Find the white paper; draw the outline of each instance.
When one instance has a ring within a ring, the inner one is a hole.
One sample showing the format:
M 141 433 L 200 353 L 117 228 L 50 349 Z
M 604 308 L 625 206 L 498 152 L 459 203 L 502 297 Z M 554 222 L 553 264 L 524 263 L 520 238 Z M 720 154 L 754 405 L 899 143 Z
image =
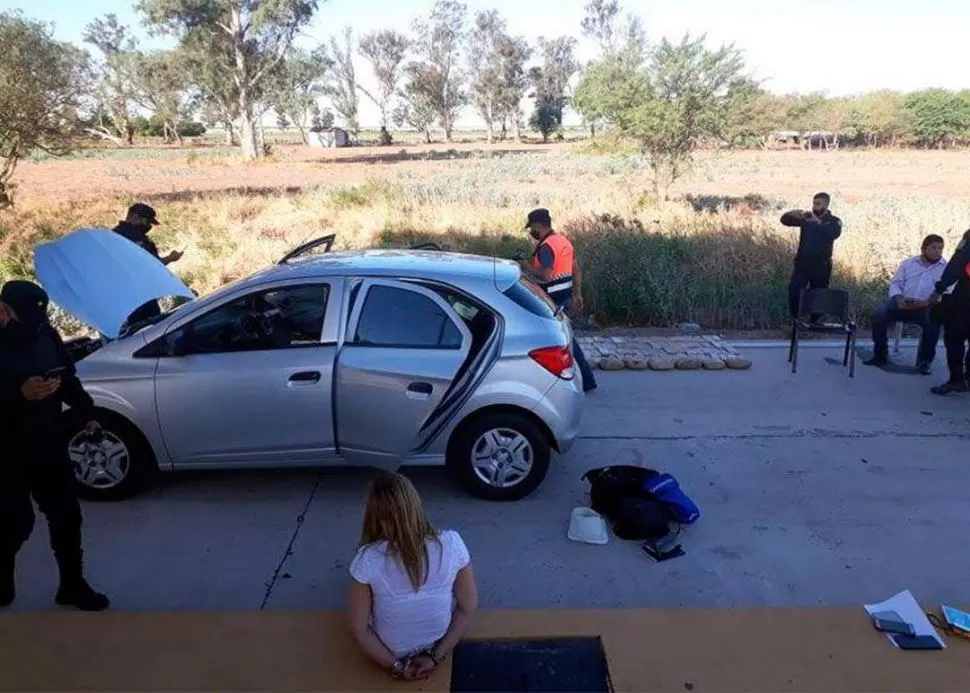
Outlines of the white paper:
M 902 620 L 913 625 L 916 636 L 933 636 L 944 649 L 945 643 L 931 623 L 925 613 L 909 590 L 904 590 L 884 602 L 863 606 L 869 615 L 885 611 L 894 611 L 900 616 Z M 894 647 L 899 647 L 889 634 L 885 634 Z

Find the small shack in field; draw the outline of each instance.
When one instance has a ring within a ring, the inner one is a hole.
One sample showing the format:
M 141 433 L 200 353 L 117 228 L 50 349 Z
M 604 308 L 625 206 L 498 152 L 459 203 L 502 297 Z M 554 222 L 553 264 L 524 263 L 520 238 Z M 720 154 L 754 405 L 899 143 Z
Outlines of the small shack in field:
M 329 148 L 346 147 L 350 145 L 350 137 L 347 131 L 338 127 L 310 130 L 309 139 L 310 146 L 321 148 Z

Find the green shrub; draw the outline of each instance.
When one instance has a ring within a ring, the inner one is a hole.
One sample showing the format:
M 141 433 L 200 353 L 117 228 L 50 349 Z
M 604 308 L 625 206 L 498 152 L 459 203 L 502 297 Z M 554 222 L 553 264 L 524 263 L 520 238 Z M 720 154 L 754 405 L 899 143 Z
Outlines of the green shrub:
M 792 258 L 792 244 L 788 238 L 766 231 L 756 218 L 701 215 L 670 220 L 664 229 L 648 229 L 638 220 L 603 214 L 566 224 L 560 230 L 573 241 L 582 270 L 585 307 L 600 325 L 664 326 L 691 321 L 713 329 L 762 330 L 784 328 L 787 323 L 787 290 Z M 481 228 L 477 233 L 455 230 L 440 232 L 397 226 L 387 227 L 377 236 L 380 247 L 405 247 L 432 241 L 451 251 L 510 258 L 518 248 L 527 248 L 525 238 Z M 843 268 L 837 266 L 832 286 L 845 286 L 852 291 L 861 323 L 865 323 L 868 315 L 885 293 L 885 282 L 877 279 L 859 279 Z

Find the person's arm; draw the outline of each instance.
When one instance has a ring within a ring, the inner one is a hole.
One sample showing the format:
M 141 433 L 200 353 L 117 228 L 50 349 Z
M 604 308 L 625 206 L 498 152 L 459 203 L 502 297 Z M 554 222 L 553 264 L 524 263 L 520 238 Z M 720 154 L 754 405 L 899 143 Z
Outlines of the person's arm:
M 803 226 L 805 222 L 807 214 L 804 210 L 790 210 L 782 215 L 780 219 L 781 224 L 788 227 L 795 227 L 799 228 Z
M 368 658 L 386 670 L 393 670 L 397 659 L 389 649 L 382 642 L 370 623 L 373 598 L 370 586 L 353 579 L 351 585 L 349 604 L 349 617 L 351 630 L 357 642 Z
M 964 245 L 956 251 L 944 270 L 940 280 L 936 283 L 935 290 L 935 296 L 942 295 L 946 290 L 960 279 L 963 274 L 966 265 L 970 259 L 970 243 Z
M 909 261 L 907 260 L 900 264 L 890 282 L 889 289 L 889 297 L 898 307 L 904 297 L 903 286 L 904 288 L 904 272 Z
M 62 402 L 67 405 L 82 418 L 86 421 L 93 421 L 95 412 L 94 401 L 84 388 L 74 369 L 72 368 L 61 376 L 61 385 L 59 392 Z
M 537 258 L 539 262 L 539 268 L 529 267 L 528 272 L 543 283 L 547 283 L 551 279 L 555 262 L 555 254 L 547 244 L 542 244 L 537 251 Z
M 449 655 L 468 632 L 474 614 L 478 607 L 478 599 L 477 588 L 471 563 L 470 562 L 458 572 L 453 588 L 454 595 L 456 600 L 456 607 L 449 627 L 442 639 L 434 647 L 431 653 L 434 660 L 441 661 Z
M 582 290 L 582 278 L 580 266 L 574 254 L 574 259 L 572 267 L 573 285 L 573 290 L 572 294 L 573 298 L 573 305 L 575 309 L 582 310 L 583 306 Z
M 60 377 L 60 386 L 58 394 L 62 402 L 67 405 L 75 412 L 86 421 L 94 421 L 95 405 L 93 400 L 84 388 L 78 376 L 69 354 L 59 335 L 51 328 L 54 337 L 57 341 L 57 347 L 62 363 L 68 364 L 68 369 Z
M 833 216 L 829 216 L 810 226 L 814 233 L 818 234 L 829 241 L 834 241 L 840 237 L 842 232 L 842 224 L 841 220 Z

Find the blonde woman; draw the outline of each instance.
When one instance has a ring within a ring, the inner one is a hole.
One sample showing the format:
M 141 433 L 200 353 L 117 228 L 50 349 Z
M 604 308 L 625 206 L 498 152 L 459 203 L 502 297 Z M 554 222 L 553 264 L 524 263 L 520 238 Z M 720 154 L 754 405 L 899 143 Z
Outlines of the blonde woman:
M 436 531 L 426 517 L 419 494 L 411 482 L 400 474 L 383 474 L 370 485 L 360 546 L 350 566 L 352 581 L 349 608 L 352 632 L 366 655 L 397 678 L 424 679 L 449 655 L 468 630 L 472 616 L 477 607 L 477 591 L 468 551 L 460 535 L 453 531 Z

